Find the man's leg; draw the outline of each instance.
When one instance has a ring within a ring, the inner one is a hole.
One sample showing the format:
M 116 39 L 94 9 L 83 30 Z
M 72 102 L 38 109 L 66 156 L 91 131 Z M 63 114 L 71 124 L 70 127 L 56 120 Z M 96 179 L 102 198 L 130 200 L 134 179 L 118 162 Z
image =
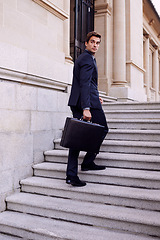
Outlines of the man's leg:
M 67 167 L 66 176 L 67 174 L 66 183 L 71 184 L 74 186 L 85 186 L 86 184 L 86 183 L 80 180 L 77 175 L 78 175 L 78 160 L 79 152 L 81 151 L 73 149 L 69 149 L 69 151 Z M 75 107 L 71 107 L 71 108 L 73 115 L 74 118 L 78 118 L 79 120 L 83 114 L 81 110 Z
M 66 173 L 67 177 L 72 178 L 72 177 L 76 177 L 78 173 L 78 160 L 79 152 L 78 150 L 70 149 L 69 148 L 68 162 L 67 167 L 67 171 Z
M 84 158 L 83 162 L 81 166 L 81 168 L 83 171 L 90 170 L 101 170 L 105 169 L 105 166 L 99 166 L 94 163 L 94 161 L 96 157 L 97 154 L 91 152 L 87 152 L 87 153 Z M 90 110 L 91 112 L 92 118 L 92 122 L 95 123 L 99 124 L 105 127 L 104 134 L 102 138 L 102 143 L 105 137 L 108 132 L 108 128 L 106 120 L 105 115 L 102 109 L 92 109 Z

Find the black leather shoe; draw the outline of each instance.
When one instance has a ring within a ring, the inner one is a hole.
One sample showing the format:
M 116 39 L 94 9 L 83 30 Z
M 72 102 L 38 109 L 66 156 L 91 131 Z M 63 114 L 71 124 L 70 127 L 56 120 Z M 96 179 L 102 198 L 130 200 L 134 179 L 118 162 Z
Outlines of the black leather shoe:
M 84 166 L 86 165 L 81 165 L 81 170 L 83 171 L 96 170 L 102 170 L 106 169 L 106 166 L 98 165 L 97 165 L 94 163 L 93 163 L 89 165 Z
M 86 185 L 86 182 L 80 180 L 78 176 L 74 177 L 68 177 L 66 178 L 66 182 L 67 184 L 71 184 L 73 186 L 82 187 Z

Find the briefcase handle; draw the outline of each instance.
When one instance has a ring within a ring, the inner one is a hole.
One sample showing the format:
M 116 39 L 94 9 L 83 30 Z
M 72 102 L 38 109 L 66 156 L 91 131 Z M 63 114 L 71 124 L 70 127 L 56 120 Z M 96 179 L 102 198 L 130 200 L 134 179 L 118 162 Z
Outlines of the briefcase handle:
M 92 121 L 90 120 L 86 121 L 88 120 L 83 119 L 83 116 L 80 117 L 82 118 L 78 119 L 85 122 L 89 122 L 92 123 Z
M 97 124 L 99 123 L 94 123 L 90 120 L 88 121 L 83 119 L 83 116 L 80 117 L 82 118 L 78 119 L 85 122 L 91 123 L 98 126 L 102 126 L 103 125 Z M 105 126 L 103 126 L 103 127 L 104 127 Z

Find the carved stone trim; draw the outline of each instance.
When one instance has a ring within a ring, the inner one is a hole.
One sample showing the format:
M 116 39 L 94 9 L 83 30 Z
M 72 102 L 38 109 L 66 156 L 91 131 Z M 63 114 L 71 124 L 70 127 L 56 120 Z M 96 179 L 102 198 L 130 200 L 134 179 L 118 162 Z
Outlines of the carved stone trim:
M 111 15 L 111 8 L 108 3 L 103 3 L 105 4 L 96 4 L 95 8 L 96 14 L 109 13 L 107 14 Z
M 150 43 L 152 42 L 150 42 L 149 47 L 152 52 L 156 51 L 155 50 L 154 46 Z
M 68 14 L 56 6 L 48 0 L 32 0 L 35 2 L 40 5 L 40 6 L 44 8 L 59 18 L 64 21 L 65 20 L 69 18 Z
M 70 56 L 65 56 L 65 61 L 69 63 L 73 64 L 73 58 Z
M 37 87 L 47 88 L 59 91 L 66 92 L 68 91 L 68 85 L 59 81 L 43 77 L 34 75 L 33 74 L 25 73 L 9 69 L 0 67 L 0 80 L 4 80 L 14 82 L 21 83 L 27 85 L 29 85 Z
M 143 73 L 147 72 L 144 70 L 146 69 L 144 69 L 139 66 L 134 62 L 131 60 L 132 61 L 127 61 L 126 64 L 129 64 L 133 66 L 139 70 Z
M 150 89 L 152 92 L 156 92 L 156 89 L 152 87 L 150 87 Z
M 156 45 L 152 46 L 156 49 L 154 50 L 158 50 L 160 48 Z
M 153 19 L 151 19 L 148 24 L 151 26 L 154 24 L 155 20 Z
M 147 39 L 151 36 L 147 33 L 143 35 L 145 36 L 144 37 Z

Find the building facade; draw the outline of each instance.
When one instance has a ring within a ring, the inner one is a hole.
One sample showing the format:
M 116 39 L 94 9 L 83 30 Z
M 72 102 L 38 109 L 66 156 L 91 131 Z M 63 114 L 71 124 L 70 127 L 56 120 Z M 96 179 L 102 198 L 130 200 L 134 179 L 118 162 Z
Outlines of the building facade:
M 120 0 L 109 1 L 97 0 L 95 3 L 96 14 L 95 15 L 95 28 L 102 33 L 103 39 L 102 45 L 97 55 L 99 67 L 99 84 L 101 90 L 107 92 L 108 95 L 118 98 L 119 101 L 160 101 L 160 76 L 159 72 L 160 66 L 160 18 L 155 10 L 151 1 L 147 0 L 142 1 L 136 0 Z
M 102 42 L 97 57 L 99 73 L 99 89 L 119 101 L 160 101 L 160 19 L 150 0 L 85 0 L 81 6 L 82 0 L 0 0 L 0 48 L 1 52 L 0 65 L 0 137 L 0 211 L 5 210 L 5 197 L 14 191 L 19 191 L 19 180 L 32 175 L 32 165 L 43 161 L 43 151 L 53 148 L 53 139 L 60 138 L 66 116 L 71 115 L 67 103 L 72 80 L 73 60 L 83 49 L 84 43 L 84 36 L 88 30 L 97 30 L 102 36 Z

